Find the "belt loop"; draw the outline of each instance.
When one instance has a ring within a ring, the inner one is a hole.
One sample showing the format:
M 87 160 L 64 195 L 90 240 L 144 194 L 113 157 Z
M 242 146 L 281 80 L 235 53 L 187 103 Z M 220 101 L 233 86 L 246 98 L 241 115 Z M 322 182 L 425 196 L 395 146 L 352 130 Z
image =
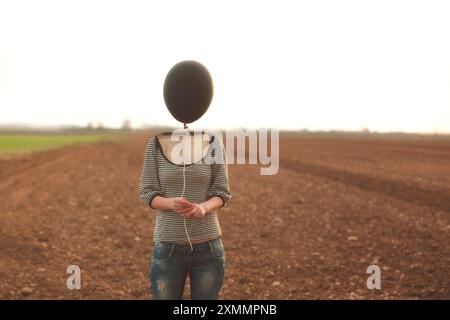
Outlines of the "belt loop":
M 215 240 L 213 238 L 212 240 L 208 240 L 208 245 L 211 253 L 214 254 L 215 252 L 214 246 L 212 242 Z

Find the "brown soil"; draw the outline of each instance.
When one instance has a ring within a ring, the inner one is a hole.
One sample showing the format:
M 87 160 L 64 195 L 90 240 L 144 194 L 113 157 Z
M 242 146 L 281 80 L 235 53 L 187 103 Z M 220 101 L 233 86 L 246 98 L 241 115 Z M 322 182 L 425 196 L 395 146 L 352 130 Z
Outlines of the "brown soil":
M 449 141 L 370 140 L 362 138 L 311 138 L 286 136 L 281 139 L 280 172 L 273 176 L 260 176 L 258 165 L 230 165 L 230 185 L 234 198 L 220 213 L 226 257 L 226 279 L 221 294 L 221 299 L 401 299 L 450 299 L 450 145 Z M 0 161 L 0 299 L 151 299 L 148 279 L 154 212 L 144 207 L 137 197 L 139 179 L 148 133 L 129 136 L 119 141 L 75 146 Z M 82 290 L 68 290 L 66 286 L 66 267 L 73 264 L 79 265 L 82 271 Z M 381 290 L 370 290 L 366 288 L 367 268 L 371 263 L 381 267 Z

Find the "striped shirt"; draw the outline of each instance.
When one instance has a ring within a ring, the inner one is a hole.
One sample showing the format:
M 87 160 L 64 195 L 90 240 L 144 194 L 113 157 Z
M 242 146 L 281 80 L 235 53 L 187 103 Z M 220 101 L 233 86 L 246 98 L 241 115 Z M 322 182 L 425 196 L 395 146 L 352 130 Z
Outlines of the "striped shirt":
M 221 197 L 225 206 L 231 198 L 228 181 L 228 174 L 226 153 L 221 139 L 213 135 L 210 140 L 207 153 L 200 161 L 185 165 L 185 173 L 186 183 L 184 197 L 191 202 L 202 203 L 215 196 Z M 139 197 L 150 209 L 153 198 L 157 196 L 168 197 L 180 197 L 183 190 L 183 165 L 171 162 L 165 155 L 157 136 L 152 136 L 148 141 L 140 180 Z M 184 218 L 178 213 L 171 211 L 156 210 L 156 217 L 153 241 L 157 241 L 181 243 L 186 243 L 187 239 L 184 223 Z M 213 238 L 223 236 L 219 222 L 217 212 L 209 212 L 202 218 L 186 218 L 186 227 L 191 241 Z M 213 159 L 221 160 L 213 163 Z

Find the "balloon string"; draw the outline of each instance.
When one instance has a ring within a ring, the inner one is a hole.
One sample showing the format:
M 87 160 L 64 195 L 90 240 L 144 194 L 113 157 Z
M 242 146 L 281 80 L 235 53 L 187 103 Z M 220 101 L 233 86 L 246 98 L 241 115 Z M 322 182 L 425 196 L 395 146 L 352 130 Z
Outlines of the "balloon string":
M 183 154 L 183 188 L 182 192 L 181 197 L 183 197 L 185 192 L 186 186 L 185 166 L 185 162 L 186 156 L 185 151 L 186 153 L 186 144 L 184 145 Z M 191 241 L 189 235 L 187 228 L 186 221 L 186 217 L 182 217 L 184 218 L 184 227 L 187 239 L 190 245 L 191 251 L 193 251 L 193 246 Z M 186 131 L 186 139 L 188 136 L 188 132 L 186 124 L 184 124 Z

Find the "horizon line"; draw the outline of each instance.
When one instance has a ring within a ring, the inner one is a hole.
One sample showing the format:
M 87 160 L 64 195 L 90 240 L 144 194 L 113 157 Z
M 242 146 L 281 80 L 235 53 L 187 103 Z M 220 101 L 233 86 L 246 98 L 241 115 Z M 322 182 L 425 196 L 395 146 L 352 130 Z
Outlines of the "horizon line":
M 175 129 L 178 128 L 177 126 L 161 124 L 142 124 L 139 126 L 122 127 L 124 126 L 109 126 L 102 124 L 98 127 L 94 125 L 90 127 L 76 124 L 48 124 L 26 123 L 0 123 L 0 131 L 16 130 L 23 131 L 30 131 L 37 130 L 41 131 L 52 130 L 147 130 L 161 128 Z M 213 129 L 222 130 L 231 130 L 242 129 L 246 130 L 253 129 L 267 129 L 271 130 L 275 129 L 281 132 L 291 132 L 316 133 L 326 132 L 330 133 L 334 132 L 345 133 L 383 134 L 405 134 L 428 135 L 450 135 L 450 131 L 442 131 L 438 130 L 430 131 L 413 131 L 391 130 L 381 130 L 371 129 L 367 127 L 363 127 L 359 129 L 331 128 L 318 128 L 314 129 L 306 127 L 299 128 L 283 127 L 273 126 L 275 127 L 234 126 L 236 127 L 216 127 Z M 195 128 L 192 130 L 201 129 L 199 128 Z

